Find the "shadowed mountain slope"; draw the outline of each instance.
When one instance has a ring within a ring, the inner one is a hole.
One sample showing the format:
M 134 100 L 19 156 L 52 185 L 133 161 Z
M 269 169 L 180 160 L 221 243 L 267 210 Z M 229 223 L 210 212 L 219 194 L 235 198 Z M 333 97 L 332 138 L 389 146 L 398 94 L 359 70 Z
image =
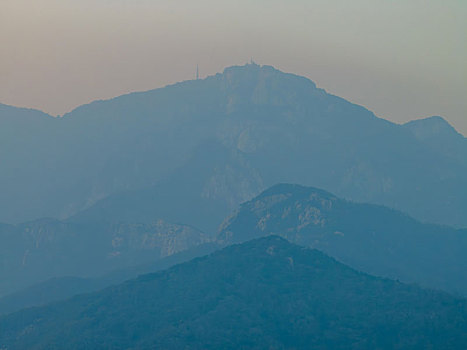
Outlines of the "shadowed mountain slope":
M 67 299 L 79 294 L 87 293 L 99 290 L 109 286 L 124 282 L 126 280 L 138 277 L 138 275 L 150 273 L 165 269 L 177 264 L 188 261 L 194 258 L 208 254 L 220 248 L 216 243 L 206 243 L 160 259 L 155 258 L 153 262 L 135 266 L 129 267 L 125 269 L 113 271 L 102 276 L 92 278 L 66 277 L 56 277 L 34 285 L 0 298 L 0 315 L 14 312 L 26 308 L 36 306 L 41 306 L 49 303 Z
M 161 180 L 158 184 L 144 189 L 121 192 L 110 196 L 98 202 L 90 208 L 71 217 L 68 221 L 81 223 L 98 222 L 149 222 L 155 218 L 161 218 L 173 222 L 188 223 L 206 232 L 215 233 L 222 219 L 229 214 L 238 203 L 243 201 L 262 188 L 261 177 L 248 163 L 242 153 L 237 150 L 228 149 L 220 143 L 211 140 L 198 145 L 193 154 L 183 166 L 177 169 L 169 176 Z
M 0 344 L 9 349 L 81 349 L 85 348 L 140 349 L 168 348 L 175 349 L 246 349 L 272 348 L 321 349 L 407 349 L 458 349 L 467 347 L 466 302 L 443 293 L 430 291 L 357 272 L 318 251 L 306 249 L 289 243 L 281 238 L 271 236 L 239 245 L 232 246 L 203 258 L 199 258 L 159 273 L 146 275 L 100 292 L 81 296 L 42 308 L 26 310 L 0 318 Z
M 270 188 L 254 199 L 242 205 L 238 211 L 224 223 L 219 232 L 218 241 L 226 243 L 236 243 L 271 234 L 281 236 L 295 243 L 321 250 L 354 268 L 376 275 L 388 277 L 406 282 L 414 282 L 429 287 L 467 295 L 467 255 L 467 230 L 457 230 L 449 227 L 430 224 L 423 224 L 400 212 L 376 205 L 355 203 L 343 200 L 323 190 L 295 185 L 282 184 Z
M 110 271 L 153 261 L 210 241 L 210 237 L 199 230 L 190 226 L 175 224 L 159 220 L 146 224 L 117 222 L 111 223 L 72 223 L 49 219 L 44 219 L 37 221 L 16 225 L 0 225 L 0 296 L 7 294 L 54 277 L 70 276 L 83 277 L 89 277 L 98 276 Z

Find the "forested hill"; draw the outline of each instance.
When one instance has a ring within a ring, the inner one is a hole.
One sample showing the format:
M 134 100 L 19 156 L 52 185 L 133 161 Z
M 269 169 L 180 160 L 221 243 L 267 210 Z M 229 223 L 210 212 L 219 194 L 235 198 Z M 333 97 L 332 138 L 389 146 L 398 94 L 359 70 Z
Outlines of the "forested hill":
M 263 348 L 392 349 L 461 349 L 467 347 L 467 305 L 465 300 L 457 299 L 446 294 L 418 288 L 390 280 L 373 277 L 356 271 L 317 251 L 296 246 L 277 236 L 270 236 L 238 245 L 231 246 L 207 256 L 174 267 L 163 272 L 147 275 L 100 292 L 76 297 L 67 301 L 40 308 L 25 310 L 0 319 L 0 345 L 8 349 L 81 349 L 85 348 L 140 349 L 168 348 L 175 349 Z

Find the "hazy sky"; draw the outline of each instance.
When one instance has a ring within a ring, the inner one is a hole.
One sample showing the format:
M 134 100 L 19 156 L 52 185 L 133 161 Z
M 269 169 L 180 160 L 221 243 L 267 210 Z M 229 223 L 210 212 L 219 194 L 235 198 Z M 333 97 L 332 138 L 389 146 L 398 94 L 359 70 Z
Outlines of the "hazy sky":
M 369 108 L 379 116 L 399 122 L 431 115 L 442 115 L 467 136 L 467 0 L 229 0 L 0 0 L 0 103 L 41 109 L 54 115 L 62 114 L 81 104 L 138 90 L 146 90 L 194 77 L 197 63 L 202 77 L 221 71 L 227 66 L 246 63 L 252 57 L 258 64 L 270 64 L 282 70 L 306 76 L 328 91 Z

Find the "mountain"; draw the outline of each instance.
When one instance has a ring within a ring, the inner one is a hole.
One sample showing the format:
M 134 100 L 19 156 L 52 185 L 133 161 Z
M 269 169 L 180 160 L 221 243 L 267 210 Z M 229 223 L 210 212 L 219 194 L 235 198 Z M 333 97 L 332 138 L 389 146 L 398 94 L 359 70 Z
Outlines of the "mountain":
M 116 270 L 101 276 L 92 278 L 84 278 L 67 276 L 65 277 L 56 277 L 39 283 L 0 298 L 0 315 L 10 313 L 34 306 L 40 306 L 54 302 L 67 299 L 79 294 L 88 293 L 121 283 L 129 279 L 135 278 L 140 275 L 154 272 L 166 269 L 174 265 L 211 253 L 220 247 L 214 243 L 206 243 L 154 261 L 150 263 L 134 266 L 119 270 Z
M 428 146 L 434 152 L 440 153 L 444 156 L 455 159 L 457 161 L 467 163 L 467 138 L 466 138 L 455 130 L 446 120 L 438 116 L 432 116 L 434 117 L 416 120 L 404 124 L 404 127 L 408 128 L 415 136 L 419 140 Z
M 0 221 L 10 223 L 23 222 L 45 217 L 64 219 L 86 212 L 83 217 L 93 218 L 93 212 L 107 212 L 108 217 L 118 216 L 111 211 L 124 212 L 130 217 L 156 218 L 195 226 L 209 233 L 233 210 L 242 202 L 250 199 L 272 185 L 283 182 L 314 186 L 331 191 L 344 198 L 386 205 L 403 211 L 423 221 L 467 227 L 467 163 L 449 151 L 440 152 L 430 141 L 420 139 L 410 126 L 398 125 L 377 117 L 366 109 L 329 94 L 304 77 L 284 73 L 271 67 L 250 64 L 225 69 L 223 73 L 200 80 L 187 81 L 151 91 L 134 93 L 82 106 L 59 118 L 12 108 L 0 108 L 0 163 L 2 167 L 0 174 Z M 186 202 L 194 205 L 201 215 L 190 215 L 186 208 L 165 210 Z M 187 193 L 178 190 L 180 184 L 194 182 Z M 460 135 L 444 133 L 450 142 Z M 201 157 L 205 167 L 201 169 L 197 160 Z M 121 198 L 130 198 L 132 205 L 128 204 Z M 144 195 L 152 193 L 149 200 Z
M 45 219 L 17 225 L 0 225 L 0 296 L 10 293 L 54 277 L 70 276 L 83 277 L 95 277 L 111 271 L 153 261 L 208 242 L 212 239 L 201 231 L 190 226 L 169 223 L 161 220 L 157 220 L 149 224 L 117 222 L 111 223 L 75 223 L 59 221 L 54 219 Z
M 282 184 L 270 188 L 254 199 L 243 204 L 237 212 L 225 221 L 219 232 L 218 241 L 227 244 L 237 243 L 268 235 L 279 235 L 294 243 L 321 250 L 342 262 L 367 273 L 383 276 L 467 296 L 467 281 L 464 277 L 467 273 L 467 230 L 459 230 L 448 227 L 421 223 L 402 213 L 382 206 L 356 203 L 341 199 L 326 191 L 297 185 Z
M 220 143 L 210 140 L 199 145 L 183 167 L 175 170 L 168 178 L 164 178 L 154 186 L 138 190 L 120 192 L 99 201 L 94 205 L 69 218 L 69 221 L 82 223 L 95 222 L 148 222 L 158 217 L 173 222 L 188 223 L 206 232 L 215 233 L 222 219 L 231 212 L 236 205 L 248 198 L 262 188 L 261 177 L 245 160 L 244 156 L 237 150 L 228 149 Z
M 168 348 L 175 349 L 257 349 L 261 348 L 328 349 L 395 349 L 412 348 L 461 349 L 467 346 L 467 302 L 442 293 L 426 290 L 389 280 L 370 276 L 356 271 L 315 250 L 306 249 L 289 243 L 281 238 L 272 236 L 238 245 L 234 245 L 205 257 L 196 259 L 162 272 L 146 275 L 99 292 L 75 297 L 69 300 L 44 307 L 26 310 L 0 318 L 0 344 L 6 349 L 81 349 L 85 348 L 140 349 Z

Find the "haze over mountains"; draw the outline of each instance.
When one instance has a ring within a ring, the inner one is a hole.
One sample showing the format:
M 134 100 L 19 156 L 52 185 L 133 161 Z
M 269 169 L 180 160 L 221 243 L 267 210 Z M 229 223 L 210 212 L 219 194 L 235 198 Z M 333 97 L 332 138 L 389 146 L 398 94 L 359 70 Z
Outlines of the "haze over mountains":
M 49 219 L 36 221 L 18 225 L 0 225 L 0 254 L 1 258 L 0 273 L 0 296 L 43 281 L 50 278 L 65 276 L 86 277 L 95 277 L 111 271 L 154 261 L 171 255 L 209 242 L 210 238 L 204 233 L 195 228 L 184 225 L 167 223 L 161 220 L 157 220 L 150 224 L 132 223 L 72 223 Z
M 227 68 L 223 73 L 200 80 L 189 81 L 155 90 L 122 96 L 106 101 L 99 101 L 80 107 L 61 118 L 52 118 L 39 112 L 2 106 L 0 110 L 0 159 L 5 170 L 0 174 L 0 221 L 14 223 L 45 217 L 67 218 L 87 209 L 85 216 L 92 219 L 94 212 L 103 213 L 112 222 L 124 213 L 126 221 L 149 222 L 159 217 L 170 222 L 192 225 L 212 234 L 219 223 L 242 202 L 251 198 L 265 188 L 281 182 L 295 183 L 323 188 L 345 198 L 386 205 L 406 212 L 420 220 L 463 227 L 467 227 L 467 164 L 463 155 L 466 151 L 465 138 L 452 130 L 443 120 L 433 118 L 404 125 L 397 125 L 374 116 L 370 111 L 327 93 L 305 78 L 280 72 L 270 66 L 249 65 Z M 178 186 L 183 183 L 190 184 L 187 191 L 180 191 Z M 149 199 L 138 195 L 150 191 Z M 146 209 L 133 211 L 134 206 Z M 179 209 L 163 211 L 166 207 Z M 441 123 L 447 127 L 433 127 Z M 203 167 L 197 160 L 202 157 Z M 437 147 L 440 142 L 447 147 Z
M 325 92 L 308 79 L 254 63 L 226 68 L 222 74 L 87 104 L 58 119 L 38 111 L 0 105 L 0 315 L 0 349 L 165 348 L 273 348 L 366 349 L 429 348 L 458 349 L 467 347 L 467 148 L 467 139 L 440 117 L 435 116 L 399 125 L 377 117 L 366 109 Z
M 291 244 L 275 235 L 230 247 L 159 273 L 146 275 L 100 292 L 76 297 L 64 302 L 52 304 L 46 307 L 26 310 L 0 318 L 0 344 L 6 349 L 72 349 L 101 348 L 124 349 L 132 348 L 145 349 L 163 348 L 180 349 L 296 348 L 341 349 L 357 348 L 362 349 L 462 349 L 467 345 L 467 305 L 465 300 L 457 299 L 446 294 L 422 289 L 390 280 L 373 277 L 356 271 L 315 250 L 307 249 Z
M 220 246 L 214 243 L 208 243 L 193 247 L 160 259 L 157 258 L 157 254 L 147 262 L 142 264 L 129 266 L 119 269 L 115 269 L 108 273 L 96 276 L 96 272 L 91 273 L 93 277 L 80 277 L 65 275 L 52 278 L 25 288 L 0 298 L 0 315 L 11 313 L 26 308 L 37 306 L 42 306 L 49 303 L 67 299 L 73 296 L 98 290 L 124 282 L 125 280 L 132 279 L 142 274 L 153 273 L 157 271 L 163 270 L 180 263 L 186 262 L 194 258 L 206 255 L 220 248 Z M 87 272 L 84 267 L 83 273 L 89 275 L 89 269 Z
M 17 226 L 4 226 L 3 233 L 8 229 L 13 230 L 7 235 L 0 235 L 1 251 L 5 258 L 1 272 L 3 278 L 0 284 L 2 293 L 7 295 L 0 299 L 0 313 L 28 306 L 38 306 L 48 302 L 61 300 L 83 292 L 96 290 L 138 275 L 159 270 L 161 265 L 167 267 L 210 252 L 220 247 L 269 235 L 279 235 L 294 243 L 318 249 L 357 270 L 460 295 L 467 296 L 467 282 L 464 277 L 467 271 L 467 230 L 432 224 L 423 224 L 400 212 L 377 205 L 355 203 L 343 200 L 323 190 L 297 185 L 281 184 L 268 189 L 250 201 L 243 203 L 219 228 L 217 235 L 210 237 L 194 228 L 160 221 L 151 225 L 130 223 L 113 224 L 90 222 L 77 222 L 43 221 Z M 12 245 L 11 237 L 15 235 L 23 238 Z

